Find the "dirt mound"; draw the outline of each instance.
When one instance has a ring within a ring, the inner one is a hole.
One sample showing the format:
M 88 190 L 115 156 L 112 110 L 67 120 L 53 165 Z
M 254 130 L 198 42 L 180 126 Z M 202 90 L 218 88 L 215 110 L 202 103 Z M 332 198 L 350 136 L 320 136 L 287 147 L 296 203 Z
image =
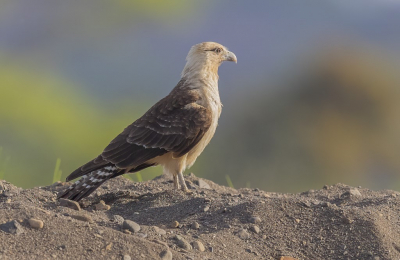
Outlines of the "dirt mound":
M 339 184 L 297 194 L 268 193 L 257 189 L 231 189 L 191 175 L 186 178 L 191 194 L 172 190 L 173 183 L 168 178 L 160 177 L 148 182 L 134 183 L 122 177 L 108 181 L 91 196 L 81 202 L 82 210 L 61 206 L 56 199 L 57 192 L 65 188 L 65 183 L 57 183 L 50 186 L 24 190 L 0 180 L 0 259 L 210 259 L 280 259 L 285 256 L 301 259 L 400 259 L 400 199 L 398 191 L 374 191 Z

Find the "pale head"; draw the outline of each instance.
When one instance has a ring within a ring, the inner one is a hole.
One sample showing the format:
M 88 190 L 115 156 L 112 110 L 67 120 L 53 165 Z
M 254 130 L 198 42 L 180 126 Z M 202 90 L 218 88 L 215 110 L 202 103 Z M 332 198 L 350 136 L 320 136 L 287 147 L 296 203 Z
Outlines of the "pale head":
M 222 62 L 227 61 L 232 61 L 237 63 L 237 59 L 234 53 L 229 51 L 226 47 L 218 43 L 212 42 L 204 42 L 195 45 L 191 48 L 187 56 L 186 60 L 187 62 L 181 76 L 185 76 L 189 73 L 194 73 L 204 71 L 215 73 L 218 73 L 218 68 Z

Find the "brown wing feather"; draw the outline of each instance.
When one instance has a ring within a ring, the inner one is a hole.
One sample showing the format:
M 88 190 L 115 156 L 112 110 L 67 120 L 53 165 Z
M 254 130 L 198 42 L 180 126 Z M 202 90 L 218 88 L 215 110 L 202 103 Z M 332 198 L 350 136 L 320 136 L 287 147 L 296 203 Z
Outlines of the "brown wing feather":
M 174 155 L 178 157 L 183 155 L 196 145 L 201 139 L 210 126 L 211 122 L 211 112 L 204 107 L 195 104 L 200 98 L 197 92 L 186 87 L 180 84 L 166 97 L 158 102 L 141 117 L 128 127 L 107 146 L 102 154 L 104 159 L 113 163 L 120 167 L 134 167 L 148 160 L 161 155 L 167 152 L 174 152 Z
M 66 180 L 71 180 L 95 170 L 110 165 L 115 165 L 121 169 L 138 167 L 147 161 L 151 159 L 169 152 L 173 152 L 175 157 L 180 157 L 187 153 L 200 141 L 211 125 L 211 112 L 204 107 L 195 104 L 200 98 L 199 94 L 186 86 L 184 80 L 181 80 L 171 93 L 157 103 L 151 108 L 140 118 L 130 125 L 120 134 L 110 142 L 110 143 L 98 157 L 79 168 L 68 176 Z

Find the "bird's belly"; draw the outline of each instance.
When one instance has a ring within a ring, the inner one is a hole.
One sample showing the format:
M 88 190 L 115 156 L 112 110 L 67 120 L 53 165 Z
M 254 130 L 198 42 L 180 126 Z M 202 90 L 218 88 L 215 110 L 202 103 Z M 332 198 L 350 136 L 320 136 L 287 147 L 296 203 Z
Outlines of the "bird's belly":
M 211 140 L 216 130 L 218 122 L 217 121 L 217 117 L 208 130 L 204 135 L 200 142 L 192 149 L 188 152 L 186 160 L 186 168 L 190 168 L 194 163 L 199 155 L 200 155 Z

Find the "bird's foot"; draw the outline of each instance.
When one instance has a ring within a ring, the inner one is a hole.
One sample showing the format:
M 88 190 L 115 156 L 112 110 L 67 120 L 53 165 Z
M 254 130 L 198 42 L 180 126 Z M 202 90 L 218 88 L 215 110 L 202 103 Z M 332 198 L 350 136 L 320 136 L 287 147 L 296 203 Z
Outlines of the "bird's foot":
M 193 192 L 191 191 L 187 188 L 187 187 L 186 183 L 184 179 L 184 177 L 182 173 L 179 173 L 177 177 L 178 177 L 179 183 L 181 187 L 180 188 L 181 190 L 187 194 L 191 194 Z
M 194 191 L 192 191 L 187 188 L 182 188 L 181 190 L 185 193 L 189 195 L 194 193 L 192 192 Z
M 177 190 L 181 189 L 178 179 L 178 176 L 176 175 L 173 176 L 174 185 L 174 189 Z

